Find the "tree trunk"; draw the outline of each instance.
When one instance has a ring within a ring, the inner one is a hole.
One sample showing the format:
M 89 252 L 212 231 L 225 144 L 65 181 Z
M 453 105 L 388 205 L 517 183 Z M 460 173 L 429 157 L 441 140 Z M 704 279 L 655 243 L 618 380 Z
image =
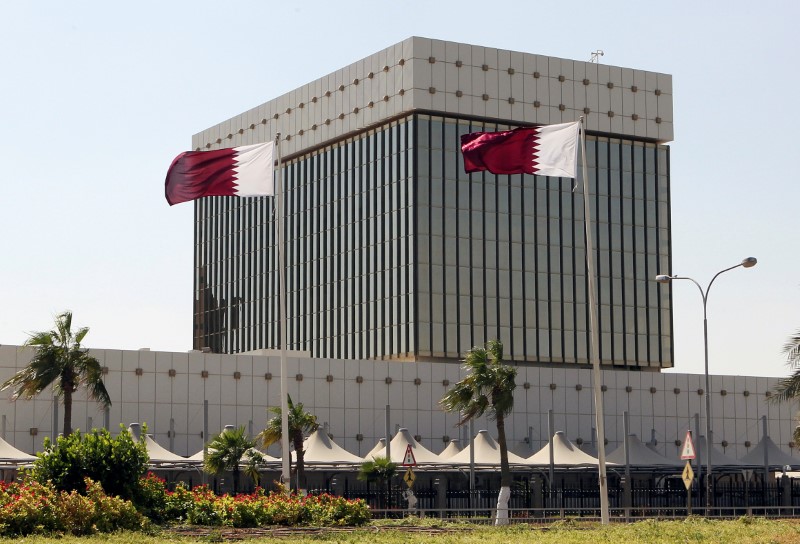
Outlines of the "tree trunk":
M 63 387 L 63 403 L 64 407 L 63 434 L 64 437 L 68 437 L 72 432 L 72 384 L 68 383 L 66 387 Z
M 238 494 L 240 477 L 240 471 L 237 464 L 232 470 L 233 482 L 233 495 Z
M 304 465 L 303 437 L 302 433 L 296 433 L 293 438 L 294 447 L 296 456 L 297 486 L 297 490 L 301 495 L 305 495 L 305 491 L 307 488 Z
M 509 522 L 509 515 L 508 506 L 510 498 L 510 486 L 512 481 L 508 458 L 508 454 L 504 423 L 504 417 L 498 413 L 496 420 L 498 435 L 498 443 L 500 450 L 501 474 L 501 488 L 498 497 L 495 525 L 507 525 Z

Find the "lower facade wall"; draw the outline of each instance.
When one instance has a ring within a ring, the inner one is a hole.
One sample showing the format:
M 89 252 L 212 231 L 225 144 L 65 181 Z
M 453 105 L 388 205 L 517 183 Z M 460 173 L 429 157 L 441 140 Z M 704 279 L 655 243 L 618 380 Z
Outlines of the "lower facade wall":
M 106 413 L 78 391 L 73 408 L 73 427 L 81 429 L 108 426 L 113 433 L 133 422 L 146 423 L 150 434 L 163 446 L 181 455 L 192 455 L 203 448 L 204 401 L 208 401 L 208 434 L 216 434 L 226 425 L 244 426 L 253 435 L 263 429 L 269 416 L 266 408 L 280 404 L 280 358 L 276 355 L 232 355 L 99 349 L 90 351 L 107 370 L 105 380 L 113 405 Z M 390 408 L 391 432 L 404 426 L 428 448 L 438 454 L 452 438 L 467 439 L 466 428 L 456 428 L 457 415 L 443 412 L 437 404 L 447 389 L 464 376 L 459 363 L 339 360 L 287 357 L 288 391 L 295 403 L 303 403 L 340 445 L 356 455 L 366 455 L 385 434 L 387 404 Z M 606 370 L 602 372 L 607 453 L 619 446 L 623 438 L 623 412 L 628 411 L 631 431 L 645 441 L 655 440 L 658 452 L 670 457 L 680 456 L 676 440 L 683 440 L 687 429 L 695 430 L 699 420 L 701 434 L 704 427 L 704 375 Z M 528 456 L 548 442 L 548 410 L 554 411 L 555 430 L 564 431 L 571 441 L 591 445 L 595 425 L 592 369 L 519 366 L 513 414 L 505 421 L 510 450 Z M 740 458 L 759 442 L 763 432 L 762 415 L 767 417 L 768 434 L 783 450 L 800 458 L 792 441 L 796 404 L 769 404 L 767 394 L 779 378 L 736 376 L 711 376 L 712 424 L 714 445 L 729 456 Z M 47 390 L 34 400 L 12 402 L 10 389 L 0 395 L 0 435 L 17 448 L 30 453 L 41 450 L 44 437 L 56 435 L 63 423 L 63 408 Z M 29 362 L 32 351 L 9 345 L 0 346 L 0 381 L 4 381 Z M 486 429 L 495 436 L 493 421 L 477 420 L 473 430 Z M 277 446 L 268 453 L 280 455 Z

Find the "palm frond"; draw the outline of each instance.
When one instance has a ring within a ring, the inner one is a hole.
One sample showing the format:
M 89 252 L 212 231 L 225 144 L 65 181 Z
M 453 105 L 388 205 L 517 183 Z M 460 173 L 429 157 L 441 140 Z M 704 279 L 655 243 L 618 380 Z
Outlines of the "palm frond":
M 769 401 L 776 403 L 789 401 L 800 396 L 800 369 L 796 369 L 790 376 L 780 380 L 773 390 L 773 396 L 769 398 Z
M 87 327 L 80 328 L 76 333 L 72 332 L 72 313 L 67 311 L 56 316 L 54 330 L 30 333 L 23 346 L 34 348 L 35 352 L 27 366 L 0 385 L 0 390 L 14 388 L 13 399 L 32 399 L 50 386 L 56 396 L 63 396 L 65 392 L 74 393 L 80 385 L 87 388 L 89 397 L 106 407 L 111 405 L 110 396 L 103 383 L 100 363 L 88 354 L 88 350 L 81 347 L 81 343 L 89 331 Z M 65 435 L 70 433 L 67 414 L 71 412 L 71 403 L 65 398 Z
M 782 352 L 786 355 L 788 364 L 793 367 L 800 365 L 800 329 L 784 344 Z
M 294 404 L 290 396 L 287 396 L 288 418 L 288 426 L 290 441 L 294 441 L 295 437 L 299 436 L 301 443 L 303 436 L 312 432 L 316 431 L 319 426 L 316 416 L 306 411 L 302 403 Z M 275 415 L 268 420 L 266 428 L 257 436 L 263 447 L 268 447 L 280 441 L 282 437 L 282 411 L 280 407 L 269 407 L 268 411 Z
M 251 448 L 255 447 L 255 442 L 247 437 L 243 425 L 237 428 L 223 431 L 209 442 L 207 448 L 207 454 L 204 463 L 204 469 L 211 474 L 220 474 L 228 470 L 237 470 L 240 463 Z

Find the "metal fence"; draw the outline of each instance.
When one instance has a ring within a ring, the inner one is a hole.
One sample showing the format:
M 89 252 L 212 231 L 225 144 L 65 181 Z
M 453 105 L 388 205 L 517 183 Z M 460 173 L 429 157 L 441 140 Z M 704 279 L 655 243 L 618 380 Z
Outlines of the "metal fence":
M 690 514 L 729 518 L 750 515 L 773 517 L 800 517 L 800 480 L 794 481 L 789 486 L 779 483 L 770 485 L 737 483 L 716 485 L 713 489 L 711 507 L 705 506 L 705 489 L 695 483 L 690 492 L 678 487 L 633 487 L 627 497 L 624 488 L 609 487 L 609 508 L 612 518 L 619 521 L 651 517 L 669 518 L 686 516 Z M 389 490 L 383 490 L 366 488 L 341 490 L 322 489 L 311 492 L 326 492 L 350 498 L 362 498 L 369 504 L 375 517 L 402 517 L 410 515 L 489 522 L 493 518 L 499 489 L 458 490 L 433 487 L 414 489 L 416 508 L 409 510 L 405 486 L 394 486 Z M 576 488 L 535 489 L 529 486 L 513 487 L 509 504 L 509 517 L 514 521 L 545 521 L 576 517 L 591 519 L 600 517 L 599 489 L 589 485 Z

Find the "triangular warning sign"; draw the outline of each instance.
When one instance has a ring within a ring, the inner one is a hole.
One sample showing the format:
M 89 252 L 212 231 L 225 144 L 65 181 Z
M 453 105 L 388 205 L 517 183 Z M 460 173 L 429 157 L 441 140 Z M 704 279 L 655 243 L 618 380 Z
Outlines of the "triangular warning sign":
M 687 431 L 686 435 L 681 452 L 681 460 L 693 460 L 696 456 L 694 447 L 691 435 L 691 431 Z
M 403 461 L 402 466 L 415 466 L 417 465 L 411 444 L 408 444 L 405 453 Z

